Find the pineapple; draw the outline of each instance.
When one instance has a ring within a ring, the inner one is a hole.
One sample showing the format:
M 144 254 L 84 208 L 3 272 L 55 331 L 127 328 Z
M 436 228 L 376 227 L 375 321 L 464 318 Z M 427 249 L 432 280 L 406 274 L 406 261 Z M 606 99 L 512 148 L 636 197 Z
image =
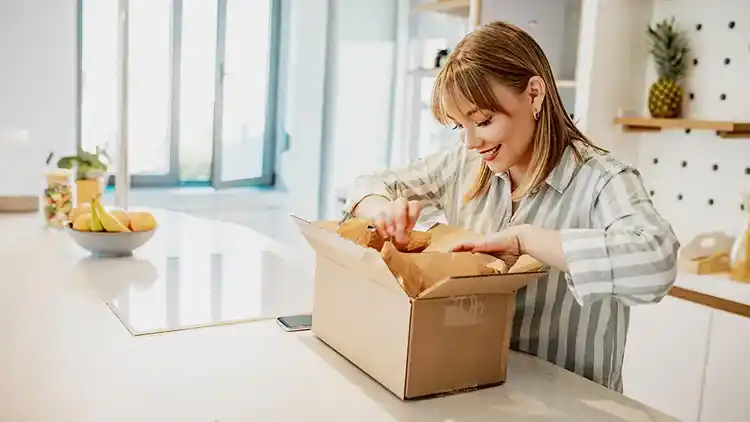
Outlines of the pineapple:
M 648 27 L 648 35 L 651 42 L 650 52 L 654 58 L 658 74 L 658 80 L 652 84 L 649 90 L 648 104 L 650 113 L 654 118 L 676 118 L 681 116 L 682 108 L 683 90 L 679 83 L 686 71 L 688 48 L 686 39 L 677 29 L 673 18 L 658 23 L 653 27 Z

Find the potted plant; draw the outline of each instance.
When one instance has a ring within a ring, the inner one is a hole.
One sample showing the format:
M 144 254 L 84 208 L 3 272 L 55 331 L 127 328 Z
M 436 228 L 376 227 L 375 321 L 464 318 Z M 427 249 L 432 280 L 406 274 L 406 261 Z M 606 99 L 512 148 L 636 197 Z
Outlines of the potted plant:
M 681 116 L 682 112 L 683 90 L 680 84 L 682 78 L 686 72 L 689 50 L 686 38 L 678 29 L 673 18 L 656 23 L 653 27 L 649 25 L 647 33 L 651 44 L 650 52 L 654 59 L 658 75 L 658 79 L 649 87 L 648 104 L 650 115 L 655 118 L 677 118 Z
M 95 152 L 80 151 L 77 155 L 67 156 L 61 157 L 57 162 L 57 167 L 61 169 L 69 169 L 75 171 L 76 195 L 76 202 L 77 206 L 86 203 L 90 203 L 92 198 L 99 196 L 102 192 L 104 184 L 108 175 L 107 172 L 110 158 L 106 151 L 97 147 Z

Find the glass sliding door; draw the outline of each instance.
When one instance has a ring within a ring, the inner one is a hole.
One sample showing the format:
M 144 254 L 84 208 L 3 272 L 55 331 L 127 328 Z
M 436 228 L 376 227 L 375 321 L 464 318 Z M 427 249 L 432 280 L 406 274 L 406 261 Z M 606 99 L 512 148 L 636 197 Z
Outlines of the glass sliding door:
M 80 86 L 79 109 L 81 149 L 91 151 L 100 146 L 113 155 L 117 153 L 118 101 L 118 4 L 123 1 L 127 4 L 128 54 L 122 61 L 127 68 L 128 162 L 133 186 L 166 186 L 189 182 L 210 183 L 216 187 L 247 185 L 269 185 L 273 183 L 274 138 L 279 37 L 280 0 L 79 0 Z
M 219 28 L 216 88 L 217 96 L 214 126 L 214 154 L 212 178 L 213 185 L 217 187 L 244 185 L 266 185 L 271 183 L 274 152 L 275 103 L 277 61 L 278 1 L 270 0 L 219 0 Z
M 179 32 L 179 9 L 175 12 L 172 0 L 129 0 L 128 20 L 130 28 L 129 32 L 128 77 L 128 166 L 134 177 L 133 184 L 171 184 L 177 180 L 177 155 L 173 153 L 177 146 L 177 134 L 172 132 L 172 93 L 178 89 L 177 82 L 172 71 L 177 56 L 172 54 Z
M 181 181 L 192 182 L 209 182 L 211 178 L 211 171 L 213 155 L 213 136 L 215 97 L 215 74 L 217 58 L 217 30 L 218 0 L 183 0 L 182 13 L 181 55 L 179 109 L 179 173 Z

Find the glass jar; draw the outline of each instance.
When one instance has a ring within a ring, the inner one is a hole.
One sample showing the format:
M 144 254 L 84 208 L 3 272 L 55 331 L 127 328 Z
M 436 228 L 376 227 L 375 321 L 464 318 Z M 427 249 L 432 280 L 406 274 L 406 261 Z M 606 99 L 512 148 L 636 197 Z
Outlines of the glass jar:
M 74 179 L 72 170 L 62 169 L 49 170 L 45 175 L 46 181 L 46 186 L 43 192 L 42 205 L 45 223 L 48 227 L 61 228 L 68 222 L 73 205 Z
M 748 211 L 742 231 L 736 237 L 731 253 L 731 261 L 730 278 L 735 281 L 750 282 L 750 250 L 748 246 L 750 243 L 750 209 L 748 206 L 750 201 L 746 201 L 745 209 Z

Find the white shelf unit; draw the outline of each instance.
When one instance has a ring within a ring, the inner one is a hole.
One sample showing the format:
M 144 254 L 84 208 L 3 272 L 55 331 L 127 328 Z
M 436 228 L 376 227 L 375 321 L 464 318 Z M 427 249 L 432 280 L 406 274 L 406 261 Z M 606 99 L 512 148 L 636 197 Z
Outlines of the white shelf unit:
M 537 40 L 547 55 L 557 79 L 556 84 L 568 112 L 574 117 L 578 85 L 576 78 L 580 33 L 581 0 L 530 0 L 523 2 L 508 0 L 430 0 L 426 1 L 406 0 L 410 11 L 408 19 L 404 19 L 402 30 L 406 35 L 401 39 L 406 57 L 400 70 L 403 74 L 403 89 L 396 101 L 395 113 L 403 113 L 403 119 L 396 116 L 394 120 L 399 127 L 394 129 L 392 164 L 399 165 L 449 145 L 457 140 L 457 133 L 436 123 L 430 112 L 431 87 L 439 70 L 434 68 L 434 58 L 438 50 L 446 48 L 450 52 L 459 40 L 478 24 L 483 24 L 496 20 L 503 20 L 518 26 L 527 31 Z

